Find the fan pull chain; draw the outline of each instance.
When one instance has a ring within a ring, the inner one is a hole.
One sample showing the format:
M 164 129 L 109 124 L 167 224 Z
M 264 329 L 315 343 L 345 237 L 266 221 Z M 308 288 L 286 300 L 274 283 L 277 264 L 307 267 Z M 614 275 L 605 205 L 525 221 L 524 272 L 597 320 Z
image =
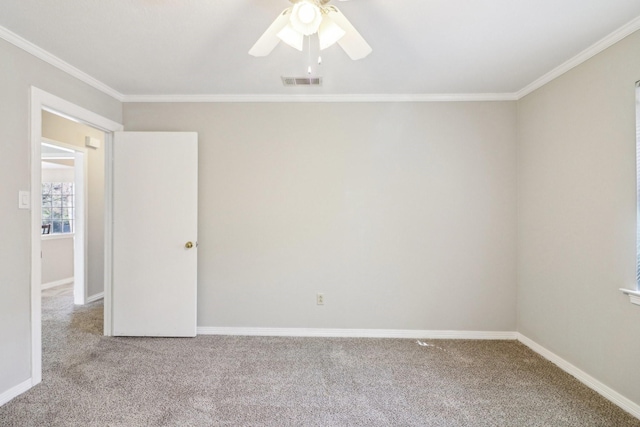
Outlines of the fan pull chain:
M 312 74 L 311 59 L 311 38 L 312 37 L 308 36 L 308 65 L 309 63 L 308 70 L 308 74 L 310 75 Z
M 311 75 L 313 71 L 311 59 L 311 36 L 308 36 L 308 65 L 309 63 L 307 70 L 308 75 Z M 320 66 L 322 65 L 322 59 L 321 55 L 319 55 L 317 61 L 317 65 Z

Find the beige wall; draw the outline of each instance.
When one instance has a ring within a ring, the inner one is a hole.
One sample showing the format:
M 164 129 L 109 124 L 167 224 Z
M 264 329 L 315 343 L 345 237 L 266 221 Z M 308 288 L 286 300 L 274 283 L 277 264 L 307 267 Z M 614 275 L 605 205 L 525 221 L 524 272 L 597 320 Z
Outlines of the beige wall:
M 30 233 L 30 210 L 19 210 L 17 204 L 18 191 L 30 189 L 30 169 L 29 110 L 30 86 L 34 85 L 48 92 L 63 98 L 115 121 L 121 121 L 121 103 L 8 43 L 0 40 L 0 137 L 0 205 L 0 215 L 7 226 L 3 229 L 0 246 L 0 394 L 30 378 Z
M 636 33 L 516 103 L 334 104 L 125 104 L 124 115 L 127 130 L 198 131 L 200 139 L 200 208 L 199 326 L 241 326 L 496 330 L 513 330 L 517 330 L 634 401 L 640 403 L 638 311 L 617 288 L 635 286 L 635 119 L 634 82 L 640 79 L 640 33 Z M 0 145 L 3 155 L 0 159 L 0 211 L 7 226 L 0 240 L 0 393 L 29 378 L 29 235 L 30 211 L 17 209 L 16 192 L 29 189 L 29 85 L 34 85 L 119 122 L 122 104 L 0 40 Z M 325 292 L 326 306 L 315 306 L 315 292 Z
M 636 188 L 635 183 L 635 82 L 640 79 L 640 31 L 636 33 L 521 100 L 518 104 L 519 161 L 518 330 L 522 333 L 640 405 L 640 332 L 640 307 L 632 305 L 618 289 L 635 287 Z
M 351 328 L 513 331 L 516 325 L 515 265 L 516 229 L 516 102 L 480 102 L 476 103 L 285 104 L 124 104 L 125 130 L 195 131 L 199 133 L 199 256 L 198 326 Z M 324 292 L 325 306 L 316 306 L 315 292 Z
M 105 135 L 103 131 L 72 121 L 43 110 L 42 117 L 42 131 L 43 137 L 79 147 L 85 148 L 85 137 L 89 136 L 100 140 L 100 148 L 87 148 L 88 158 L 88 198 L 87 202 L 88 218 L 88 257 L 87 264 L 88 268 L 87 297 L 91 297 L 104 291 L 104 230 L 105 146 Z
M 50 283 L 74 277 L 74 241 L 73 236 L 57 236 L 53 237 L 43 237 L 41 249 L 42 251 L 42 268 L 41 281 L 42 285 L 46 285 Z
M 61 169 L 53 168 L 43 168 L 42 171 L 41 180 L 44 184 L 44 182 L 74 182 L 74 176 L 73 161 L 70 161 L 71 163 L 68 168 L 59 168 Z

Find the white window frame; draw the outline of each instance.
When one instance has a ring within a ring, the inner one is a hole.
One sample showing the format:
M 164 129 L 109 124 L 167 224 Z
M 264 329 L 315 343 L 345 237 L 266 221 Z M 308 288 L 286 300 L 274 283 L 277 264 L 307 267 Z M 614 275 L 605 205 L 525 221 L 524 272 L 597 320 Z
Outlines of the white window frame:
M 636 281 L 635 290 L 627 289 L 624 288 L 620 289 L 624 294 L 628 295 L 632 304 L 640 305 L 640 81 L 638 81 L 635 86 L 636 102 Z
M 60 231 L 56 232 L 53 226 L 53 222 L 57 220 L 49 218 L 49 222 L 52 225 L 49 234 L 45 234 L 45 236 L 60 235 L 71 235 L 75 232 L 76 222 L 75 208 L 76 204 L 75 199 L 75 194 L 76 192 L 74 182 L 59 182 L 43 182 L 43 189 L 42 194 L 44 197 L 44 184 L 58 185 L 58 184 L 64 188 L 64 184 L 69 184 L 73 187 L 70 195 L 72 199 L 71 212 L 70 218 L 65 219 L 61 218 L 62 219 L 56 221 L 62 222 L 68 220 L 70 224 L 70 231 Z M 45 206 L 41 204 L 42 212 L 42 225 L 45 225 L 46 219 L 45 221 L 44 214 Z M 69 207 L 67 206 L 60 206 L 61 210 Z M 57 207 L 52 205 L 51 205 L 51 210 Z M 65 197 L 64 191 L 62 191 L 62 197 Z M 50 194 L 53 200 L 53 193 Z

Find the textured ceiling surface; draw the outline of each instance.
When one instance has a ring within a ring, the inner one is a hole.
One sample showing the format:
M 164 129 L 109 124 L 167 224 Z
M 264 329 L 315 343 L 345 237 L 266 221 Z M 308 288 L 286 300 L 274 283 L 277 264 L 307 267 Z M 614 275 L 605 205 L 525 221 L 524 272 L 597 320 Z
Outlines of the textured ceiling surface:
M 247 52 L 280 12 L 291 4 L 286 0 L 0 0 L 0 25 L 125 95 L 261 94 L 435 94 L 514 93 L 591 46 L 614 31 L 640 16 L 640 0 L 354 0 L 335 3 L 374 49 L 366 59 L 352 62 L 337 44 L 322 52 L 322 66 L 317 66 L 317 39 L 312 37 L 302 53 L 280 43 L 268 57 L 251 57 Z M 316 88 L 284 87 L 280 76 L 306 76 L 310 64 L 314 75 L 323 76 L 323 86 Z

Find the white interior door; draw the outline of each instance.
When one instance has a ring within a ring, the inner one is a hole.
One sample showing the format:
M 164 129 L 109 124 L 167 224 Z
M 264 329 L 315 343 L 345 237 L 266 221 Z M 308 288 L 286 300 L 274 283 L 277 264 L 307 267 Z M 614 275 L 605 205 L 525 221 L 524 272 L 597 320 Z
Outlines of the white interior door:
M 113 148 L 113 217 L 112 310 L 113 334 L 119 336 L 196 336 L 197 240 L 197 134 L 193 132 L 115 132 Z

